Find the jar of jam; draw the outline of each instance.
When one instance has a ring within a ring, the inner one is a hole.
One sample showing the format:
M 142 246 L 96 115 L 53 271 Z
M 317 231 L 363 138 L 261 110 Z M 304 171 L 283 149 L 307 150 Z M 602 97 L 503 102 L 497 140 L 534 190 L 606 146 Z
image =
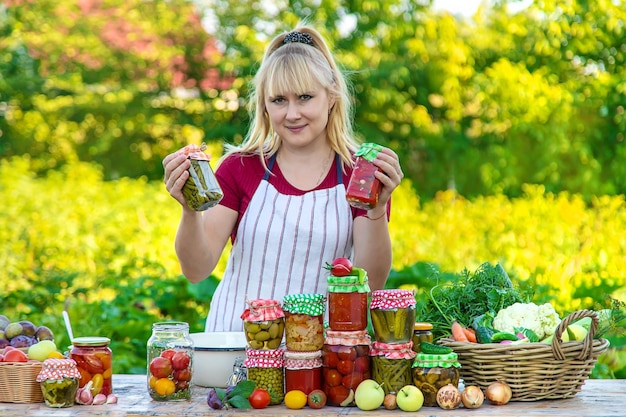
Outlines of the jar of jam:
M 322 389 L 322 350 L 312 352 L 299 352 L 285 351 L 284 354 L 285 393 L 294 390 L 299 390 L 308 395 L 312 391 L 318 389 Z
M 413 383 L 411 367 L 416 354 L 411 348 L 412 342 L 397 344 L 388 344 L 374 341 L 370 352 L 372 369 L 372 378 L 380 384 L 386 394 L 392 393 L 396 393 L 403 387 Z
M 326 302 L 326 297 L 322 294 L 290 294 L 283 297 L 283 309 L 285 316 L 285 343 L 287 350 L 292 351 L 308 352 L 313 351 L 320 351 L 324 343 L 324 317 Z
M 191 385 L 194 344 L 189 335 L 189 325 L 185 322 L 157 322 L 152 325 L 152 334 L 147 343 L 147 388 L 152 399 L 159 401 L 179 401 L 190 400 L 192 395 Z
M 370 290 L 365 272 L 360 268 L 358 277 L 354 275 L 338 277 L 332 275 L 328 277 L 328 298 L 329 326 L 331 330 L 338 331 L 360 331 L 366 329 L 368 322 L 368 295 Z
M 460 375 L 458 357 L 456 353 L 452 352 L 453 353 L 437 355 L 421 353 L 417 354 L 412 368 L 413 384 L 419 388 L 423 393 L 425 406 L 437 406 L 436 397 L 438 390 L 442 387 L 448 384 L 458 387 Z
M 248 301 L 249 308 L 245 309 L 241 316 L 243 320 L 243 325 L 246 339 L 250 349 L 261 350 L 271 350 L 279 348 L 283 339 L 285 327 L 285 316 L 279 301 L 268 299 L 258 299 Z
M 244 364 L 248 372 L 248 379 L 256 383 L 255 387 L 267 390 L 271 395 L 270 405 L 277 405 L 283 403 L 285 390 L 284 385 L 284 352 L 282 349 L 268 350 L 262 350 L 246 349 L 246 359 Z
M 71 359 L 46 359 L 42 364 L 42 368 L 36 379 L 40 384 L 45 403 L 48 407 L 59 408 L 71 407 L 74 404 L 81 375 L 78 370 L 75 361 Z
M 356 208 L 367 210 L 374 208 L 377 204 L 381 185 L 380 181 L 373 174 L 380 169 L 372 162 L 376 157 L 378 152 L 382 150 L 382 146 L 372 143 L 363 143 L 355 154 L 356 159 L 351 177 L 346 190 L 346 198 L 350 205 Z
M 387 290 L 379 290 L 372 292 L 372 297 L 370 307 L 370 314 L 375 337 L 376 341 L 389 344 L 397 343 L 404 344 L 412 340 L 413 332 L 415 321 L 415 306 L 416 302 L 414 292 L 409 290 L 395 289 L 389 289 Z
M 420 353 L 421 351 L 420 347 L 420 343 L 425 341 L 426 342 L 433 343 L 433 336 L 432 332 L 433 326 L 431 323 L 423 322 L 416 322 L 414 326 L 414 330 L 412 339 L 413 343 L 413 347 L 412 347 L 415 352 Z
M 70 358 L 76 362 L 77 368 L 80 374 L 79 388 L 83 388 L 87 383 L 91 381 L 91 391 L 94 396 L 99 393 L 109 396 L 113 392 L 112 385 L 112 352 L 109 347 L 110 339 L 105 337 L 79 337 L 72 339 L 72 348 L 70 352 Z
M 207 154 L 203 152 L 206 148 L 205 143 L 201 146 L 193 145 L 188 145 L 179 151 L 185 154 L 190 161 L 191 165 L 188 170 L 190 175 L 183 186 L 182 192 L 189 208 L 195 211 L 203 211 L 218 204 L 223 197 L 223 193 L 209 163 L 210 158 Z
M 322 390 L 326 393 L 328 404 L 336 406 L 354 406 L 354 394 L 360 382 L 371 377 L 370 352 L 371 340 L 366 330 L 348 332 L 327 330 L 327 334 L 322 352 L 323 374 L 323 386 Z

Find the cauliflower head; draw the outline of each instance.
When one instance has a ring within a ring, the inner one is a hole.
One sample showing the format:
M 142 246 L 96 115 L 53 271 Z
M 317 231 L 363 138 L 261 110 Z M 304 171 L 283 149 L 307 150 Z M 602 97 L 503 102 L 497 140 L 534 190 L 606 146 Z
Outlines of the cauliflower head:
M 522 327 L 533 331 L 541 340 L 554 333 L 561 320 L 558 314 L 551 304 L 547 303 L 540 305 L 533 303 L 521 303 L 517 302 L 499 311 L 493 321 L 493 327 L 499 331 L 515 333 L 515 327 Z

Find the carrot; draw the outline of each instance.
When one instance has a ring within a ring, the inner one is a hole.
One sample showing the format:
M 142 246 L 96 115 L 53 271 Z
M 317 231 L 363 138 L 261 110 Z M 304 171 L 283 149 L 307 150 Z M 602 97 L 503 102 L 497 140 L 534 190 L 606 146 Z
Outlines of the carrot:
M 453 321 L 451 328 L 452 337 L 453 337 L 455 341 L 460 342 L 469 342 L 469 340 L 465 333 L 463 329 L 464 329 L 462 325 L 460 325 L 457 321 Z
M 463 330 L 467 338 L 470 343 L 477 343 L 477 340 L 475 330 L 471 328 L 463 328 Z

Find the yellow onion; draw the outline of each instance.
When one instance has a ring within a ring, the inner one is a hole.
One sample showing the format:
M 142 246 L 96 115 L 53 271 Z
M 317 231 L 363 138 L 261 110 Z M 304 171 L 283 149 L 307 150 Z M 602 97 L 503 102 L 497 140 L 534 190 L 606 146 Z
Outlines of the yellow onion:
M 506 382 L 502 381 L 498 381 L 489 385 L 485 391 L 485 396 L 492 404 L 497 405 L 502 405 L 507 404 L 511 400 L 512 396 L 512 391 L 510 387 Z
M 436 396 L 436 400 L 438 404 L 442 409 L 451 410 L 457 407 L 461 402 L 461 395 L 457 387 L 451 384 L 447 384 L 439 389 Z
M 480 387 L 472 385 L 465 388 L 461 394 L 461 400 L 464 406 L 469 409 L 474 409 L 478 408 L 483 404 L 484 400 L 484 395 Z

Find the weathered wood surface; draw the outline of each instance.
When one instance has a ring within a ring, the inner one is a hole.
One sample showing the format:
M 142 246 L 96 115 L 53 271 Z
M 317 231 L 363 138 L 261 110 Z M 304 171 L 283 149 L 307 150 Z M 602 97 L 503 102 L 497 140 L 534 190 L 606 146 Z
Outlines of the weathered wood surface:
M 307 407 L 300 410 L 291 410 L 282 405 L 269 407 L 262 410 L 211 410 L 206 403 L 206 388 L 194 387 L 192 400 L 181 402 L 154 402 L 147 393 L 145 375 L 114 375 L 113 384 L 115 393 L 119 398 L 118 405 L 86 406 L 75 405 L 69 408 L 57 409 L 46 407 L 44 403 L 24 404 L 0 403 L 0 417 L 75 417 L 90 416 L 123 417 L 144 416 L 167 417 L 189 416 L 193 417 L 202 416 L 249 417 L 253 416 L 270 417 L 304 417 L 349 416 L 372 417 L 403 416 L 407 414 L 399 410 L 388 411 L 382 408 L 374 411 L 362 411 L 355 407 L 325 407 L 319 410 L 314 410 Z M 474 410 L 459 408 L 455 410 L 443 410 L 437 407 L 424 407 L 411 415 L 430 417 L 470 416 L 474 417 L 497 416 L 501 417 L 568 416 L 595 417 L 626 416 L 626 379 L 621 380 L 589 380 L 585 382 L 581 392 L 569 399 L 528 402 L 513 402 L 503 406 L 494 406 L 486 403 L 481 408 Z

